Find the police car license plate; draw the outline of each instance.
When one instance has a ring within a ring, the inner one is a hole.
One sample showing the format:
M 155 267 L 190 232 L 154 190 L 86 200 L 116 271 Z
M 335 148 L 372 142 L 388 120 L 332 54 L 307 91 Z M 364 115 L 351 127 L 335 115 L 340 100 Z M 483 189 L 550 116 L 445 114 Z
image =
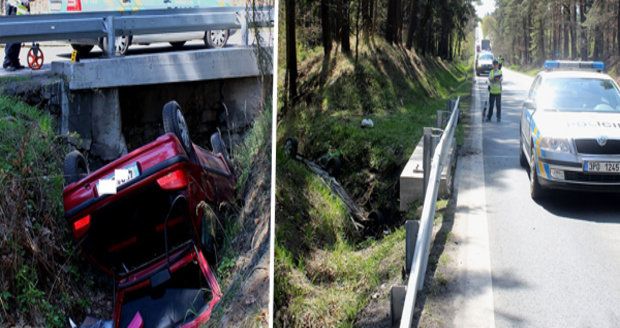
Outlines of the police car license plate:
M 588 161 L 584 161 L 584 172 L 610 173 L 620 173 L 620 162 L 608 162 Z

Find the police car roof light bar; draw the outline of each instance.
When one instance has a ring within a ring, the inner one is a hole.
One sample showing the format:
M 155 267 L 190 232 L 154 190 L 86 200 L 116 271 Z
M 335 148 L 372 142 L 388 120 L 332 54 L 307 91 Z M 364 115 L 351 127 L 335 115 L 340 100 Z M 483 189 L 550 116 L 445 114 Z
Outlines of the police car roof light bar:
M 557 70 L 589 70 L 598 72 L 602 72 L 605 68 L 605 64 L 601 61 L 572 61 L 550 60 L 546 60 L 544 64 L 544 69 L 548 71 Z

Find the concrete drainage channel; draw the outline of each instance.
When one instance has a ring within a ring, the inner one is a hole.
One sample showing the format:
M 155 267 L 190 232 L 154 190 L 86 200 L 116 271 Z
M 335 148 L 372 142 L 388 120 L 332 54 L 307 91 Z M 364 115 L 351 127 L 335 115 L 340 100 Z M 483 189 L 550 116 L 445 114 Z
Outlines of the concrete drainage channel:
M 390 302 L 392 326 L 399 326 L 403 328 L 412 327 L 417 293 L 423 289 L 427 266 L 429 257 L 433 223 L 438 194 L 447 195 L 450 191 L 453 170 L 456 159 L 456 146 L 455 133 L 460 114 L 459 107 L 460 97 L 455 101 L 449 101 L 447 105 L 450 112 L 438 111 L 437 128 L 425 128 L 424 134 L 401 175 L 400 182 L 400 190 L 401 210 L 406 210 L 411 203 L 420 199 L 424 200 L 423 208 L 420 221 L 407 220 L 405 224 L 406 234 L 406 244 L 404 272 L 408 285 L 393 285 L 390 295 Z M 445 117 L 450 117 L 446 123 Z

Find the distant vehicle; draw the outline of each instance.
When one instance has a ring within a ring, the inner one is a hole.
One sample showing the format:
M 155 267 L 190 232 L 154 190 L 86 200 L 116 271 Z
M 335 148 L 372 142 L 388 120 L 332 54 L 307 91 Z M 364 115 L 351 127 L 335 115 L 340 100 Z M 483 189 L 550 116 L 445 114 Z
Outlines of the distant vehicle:
M 208 261 L 215 254 L 216 220 L 214 212 L 201 205 L 205 202 L 216 208 L 223 202 L 231 201 L 235 195 L 236 178 L 228 157 L 225 145 L 218 131 L 211 138 L 211 150 L 203 149 L 191 141 L 188 129 L 178 104 L 173 101 L 164 106 L 163 117 L 164 135 L 91 173 L 83 156 L 77 151 L 70 152 L 65 159 L 64 173 L 67 184 L 63 191 L 65 216 L 77 244 L 89 260 L 103 271 L 114 278 L 113 327 L 199 327 L 205 324 L 222 296 L 216 277 Z
M 490 52 L 482 52 L 480 53 L 479 53 L 476 59 L 475 65 L 476 75 L 479 76 L 483 74 L 487 74 L 488 75 L 493 68 L 493 63 L 494 55 Z
M 521 165 L 530 168 L 530 192 L 533 199 L 537 199 L 543 196 L 546 188 L 620 192 L 620 89 L 614 79 L 603 73 L 604 66 L 602 62 L 545 61 L 545 71 L 539 73 L 534 80 L 524 103 L 520 125 L 520 145 L 519 152 Z
M 112 11 L 131 11 L 155 9 L 180 8 L 201 8 L 218 7 L 245 6 L 245 2 L 237 0 L 167 0 L 163 1 L 145 0 L 50 0 L 50 13 L 66 13 Z M 115 41 L 116 54 L 125 55 L 130 46 L 135 44 L 144 45 L 161 42 L 166 42 L 175 48 L 182 48 L 186 42 L 193 40 L 203 40 L 207 48 L 221 48 L 225 46 L 232 31 L 228 30 L 206 30 L 204 31 L 174 33 L 118 36 Z M 107 37 L 97 39 L 80 39 L 70 40 L 72 47 L 81 56 L 88 54 L 96 45 L 105 52 L 108 46 Z
M 482 51 L 491 51 L 491 44 L 490 40 L 486 39 L 482 39 L 484 40 L 481 40 L 481 47 Z

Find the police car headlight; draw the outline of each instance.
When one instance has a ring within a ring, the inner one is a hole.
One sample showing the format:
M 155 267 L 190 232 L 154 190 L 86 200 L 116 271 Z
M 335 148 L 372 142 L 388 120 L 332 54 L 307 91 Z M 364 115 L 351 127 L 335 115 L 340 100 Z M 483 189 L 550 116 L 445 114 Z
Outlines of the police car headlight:
M 571 149 L 569 143 L 567 139 L 559 138 L 548 138 L 542 137 L 540 147 L 544 150 L 553 152 L 570 153 Z

